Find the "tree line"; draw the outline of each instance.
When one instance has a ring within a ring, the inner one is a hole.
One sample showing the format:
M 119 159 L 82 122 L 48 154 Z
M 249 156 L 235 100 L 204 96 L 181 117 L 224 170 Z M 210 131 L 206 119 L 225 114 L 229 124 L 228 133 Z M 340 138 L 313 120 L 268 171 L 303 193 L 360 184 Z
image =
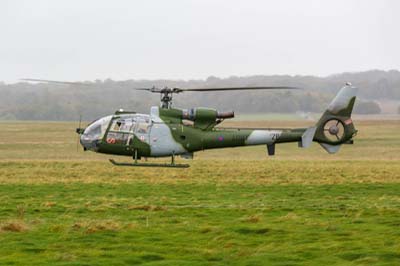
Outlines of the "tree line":
M 362 72 L 337 74 L 325 77 L 308 76 L 266 75 L 220 78 L 212 76 L 204 80 L 135 80 L 115 81 L 110 79 L 89 81 L 87 86 L 73 86 L 53 84 L 19 82 L 14 84 L 6 84 L 0 81 L 0 120 L 77 120 L 81 113 L 86 121 L 111 113 L 120 108 L 140 112 L 148 113 L 151 105 L 159 105 L 159 95 L 145 91 L 135 90 L 134 88 L 167 86 L 171 87 L 194 88 L 237 86 L 294 86 L 304 88 L 303 90 L 289 91 L 241 91 L 201 93 L 197 92 L 190 92 L 174 95 L 174 106 L 185 108 L 201 106 L 215 108 L 221 110 L 234 110 L 241 113 L 283 113 L 306 112 L 322 112 L 335 94 L 346 82 L 351 82 L 359 88 L 359 98 L 356 104 L 355 112 L 365 114 L 376 114 L 381 112 L 382 107 L 379 102 L 385 99 L 396 100 L 400 101 L 400 72 L 396 70 L 386 71 L 373 70 Z

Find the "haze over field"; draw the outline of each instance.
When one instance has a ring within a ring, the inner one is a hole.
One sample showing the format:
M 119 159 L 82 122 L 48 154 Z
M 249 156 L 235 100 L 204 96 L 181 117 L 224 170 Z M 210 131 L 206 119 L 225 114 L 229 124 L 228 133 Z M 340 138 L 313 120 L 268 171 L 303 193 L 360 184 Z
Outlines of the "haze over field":
M 115 81 L 109 79 L 101 81 L 88 82 L 89 86 L 73 86 L 53 84 L 35 84 L 22 82 L 10 85 L 0 84 L 0 119 L 5 120 L 77 120 L 81 113 L 86 121 L 112 113 L 121 108 L 134 111 L 148 113 L 151 105 L 159 105 L 159 95 L 132 89 L 140 87 L 165 86 L 188 88 L 199 87 L 254 86 L 274 85 L 279 86 L 297 86 L 305 89 L 292 91 L 284 90 L 278 92 L 274 91 L 212 92 L 208 93 L 190 92 L 174 96 L 174 106 L 187 108 L 201 106 L 212 107 L 222 110 L 234 110 L 239 114 L 292 113 L 305 112 L 322 113 L 337 91 L 348 81 L 352 81 L 354 85 L 359 87 L 359 97 L 356 103 L 355 114 L 396 114 L 400 105 L 400 71 L 375 71 L 338 74 L 322 78 L 311 76 L 264 76 L 232 77 L 224 79 L 214 77 L 210 77 L 205 80 L 137 80 Z
M 249 92 L 194 94 L 179 95 L 174 100 L 175 106 L 187 107 L 206 106 L 222 109 L 233 109 L 241 113 L 274 113 L 321 112 L 337 90 L 346 82 L 351 82 L 361 89 L 355 113 L 398 113 L 400 95 L 400 39 L 397 33 L 400 19 L 396 12 L 400 7 L 399 1 L 348 1 L 344 0 L 326 1 L 235 1 L 192 0 L 150 1 L 76 1 L 30 1 L 18 0 L 0 2 L 0 30 L 2 34 L 0 53 L 0 120 L 75 120 L 82 114 L 89 120 L 122 108 L 147 113 L 151 105 L 158 104 L 158 96 L 130 89 L 139 86 L 178 86 L 187 87 L 267 85 L 288 85 L 304 87 L 306 92 Z M 71 81 L 95 81 L 95 86 L 86 89 L 49 85 L 31 85 L 18 83 L 20 78 L 36 78 Z M 376 68 L 383 71 L 368 71 Z
M 90 0 L 50 1 L 5 0 L 0 2 L 0 30 L 2 37 L 0 52 L 0 80 L 13 83 L 22 77 L 30 77 L 66 80 L 90 80 L 111 78 L 115 80 L 142 79 L 204 79 L 211 75 L 219 77 L 280 74 L 325 76 L 335 73 L 376 69 L 400 69 L 400 38 L 398 33 L 400 2 L 393 0 L 350 1 L 346 0 L 266 1 L 262 0 L 240 1 L 191 0 L 151 1 L 121 1 Z

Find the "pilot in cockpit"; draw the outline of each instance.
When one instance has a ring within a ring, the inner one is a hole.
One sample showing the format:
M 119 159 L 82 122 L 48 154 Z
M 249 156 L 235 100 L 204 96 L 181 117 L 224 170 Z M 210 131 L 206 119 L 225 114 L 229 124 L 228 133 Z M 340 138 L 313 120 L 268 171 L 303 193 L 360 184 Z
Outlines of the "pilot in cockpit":
M 113 131 L 119 131 L 120 130 L 121 122 L 122 121 L 118 121 L 114 124 Z

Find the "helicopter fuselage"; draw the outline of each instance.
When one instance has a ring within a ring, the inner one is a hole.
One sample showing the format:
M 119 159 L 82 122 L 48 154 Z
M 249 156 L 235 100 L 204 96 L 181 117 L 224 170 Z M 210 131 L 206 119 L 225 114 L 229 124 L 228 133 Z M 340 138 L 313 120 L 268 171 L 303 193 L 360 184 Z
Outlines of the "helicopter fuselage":
M 214 127 L 225 119 L 234 117 L 233 112 L 222 113 L 210 108 L 181 109 L 157 107 L 152 107 L 149 115 L 130 112 L 117 112 L 113 115 L 101 118 L 88 125 L 85 129 L 76 129 L 81 134 L 80 141 L 85 150 L 90 150 L 101 153 L 131 156 L 135 159 L 135 166 L 149 166 L 136 163 L 140 157 L 159 157 L 172 156 L 171 166 L 175 166 L 174 161 L 175 154 L 188 158 L 193 158 L 193 152 L 210 149 L 255 145 L 267 145 L 268 155 L 275 155 L 275 143 L 298 142 L 299 147 L 309 147 L 313 141 L 318 142 L 328 153 L 336 153 L 342 144 L 352 144 L 357 131 L 354 126 L 351 115 L 356 97 L 356 88 L 346 84 L 339 92 L 318 121 L 313 127 L 305 128 L 283 129 L 279 128 L 263 129 L 218 128 Z
M 208 112 L 210 119 L 206 119 L 204 113 L 200 123 L 195 122 L 188 120 L 182 120 L 185 116 L 185 110 L 177 109 L 164 109 L 157 107 L 151 107 L 151 115 L 134 113 L 120 113 L 118 111 L 115 115 L 104 117 L 90 124 L 84 131 L 81 137 L 81 143 L 86 150 L 90 150 L 101 153 L 130 156 L 147 157 L 161 157 L 175 155 L 181 155 L 188 158 L 192 157 L 194 152 L 209 149 L 254 145 L 268 145 L 270 153 L 274 150 L 272 146 L 276 143 L 291 142 L 297 142 L 302 140 L 302 137 L 307 128 L 291 129 L 265 129 L 261 130 L 255 129 L 233 129 L 215 128 L 216 121 L 210 113 L 214 110 L 202 108 L 197 111 L 198 117 L 202 115 L 200 111 Z
M 219 112 L 215 109 L 207 108 L 180 109 L 172 108 L 172 95 L 185 92 L 235 91 L 242 90 L 289 90 L 298 89 L 297 87 L 277 86 L 193 88 L 184 89 L 175 87 L 153 88 L 135 88 L 139 90 L 148 91 L 161 94 L 161 107 L 151 107 L 150 115 L 119 111 L 112 115 L 101 118 L 91 123 L 85 128 L 78 128 L 76 132 L 80 135 L 80 142 L 85 150 L 108 154 L 132 156 L 136 162 L 132 166 L 144 166 L 189 167 L 189 165 L 176 165 L 174 159 L 176 154 L 188 158 L 193 158 L 193 153 L 201 150 L 252 145 L 267 145 L 268 155 L 275 155 L 275 143 L 298 142 L 299 147 L 307 148 L 314 141 L 320 144 L 330 154 L 337 153 L 342 144 L 353 144 L 353 138 L 357 133 L 351 117 L 352 112 L 356 98 L 357 88 L 350 83 L 346 83 L 340 90 L 315 125 L 307 128 L 283 129 L 279 128 L 263 129 L 240 129 L 216 128 L 215 126 L 224 120 L 234 117 L 234 112 Z M 141 157 L 163 157 L 171 155 L 171 165 L 138 163 L 137 160 Z M 89 85 L 86 83 L 57 81 L 37 79 L 23 79 L 28 81 L 75 85 Z M 115 165 L 130 165 L 125 163 L 117 163 L 113 160 L 109 160 Z

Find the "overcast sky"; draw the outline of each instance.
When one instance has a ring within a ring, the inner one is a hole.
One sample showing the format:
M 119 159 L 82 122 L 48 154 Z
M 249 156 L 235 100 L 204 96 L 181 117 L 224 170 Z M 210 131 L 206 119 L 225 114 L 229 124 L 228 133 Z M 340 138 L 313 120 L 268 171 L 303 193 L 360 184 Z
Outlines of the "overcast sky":
M 63 1 L 45 0 L 1 0 L 0 8 L 0 80 L 11 82 L 24 77 L 66 80 L 89 80 L 111 78 L 116 80 L 135 79 L 154 79 L 158 78 L 179 79 L 205 78 L 211 75 L 222 77 L 254 75 L 285 74 L 307 74 L 324 76 L 334 73 L 375 69 L 400 69 L 400 1 L 364 1 L 341 0 L 325 1 L 281 1 L 187 0 L 133 1 L 67 0 Z

